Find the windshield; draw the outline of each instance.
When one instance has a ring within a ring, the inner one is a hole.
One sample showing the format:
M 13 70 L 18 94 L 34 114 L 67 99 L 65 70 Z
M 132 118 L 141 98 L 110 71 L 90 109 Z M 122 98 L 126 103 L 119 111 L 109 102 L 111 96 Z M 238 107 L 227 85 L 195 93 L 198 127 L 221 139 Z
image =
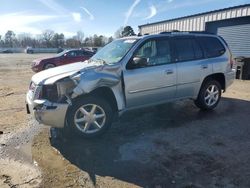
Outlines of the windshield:
M 113 64 L 119 62 L 126 54 L 129 50 L 135 43 L 138 39 L 132 38 L 134 39 L 122 39 L 116 40 L 108 44 L 97 52 L 91 59 L 91 60 L 95 61 L 102 61 L 108 64 Z

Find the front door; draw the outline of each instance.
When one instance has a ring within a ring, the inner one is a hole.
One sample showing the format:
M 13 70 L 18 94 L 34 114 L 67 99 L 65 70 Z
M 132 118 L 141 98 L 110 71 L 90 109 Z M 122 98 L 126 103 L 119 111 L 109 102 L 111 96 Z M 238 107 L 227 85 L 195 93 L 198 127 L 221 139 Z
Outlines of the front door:
M 171 55 L 171 50 L 169 40 L 168 38 L 160 38 L 156 39 L 151 39 L 146 41 L 137 49 L 132 58 L 128 63 L 124 72 L 124 80 L 125 88 L 126 102 L 127 108 L 136 107 L 140 106 L 145 105 L 155 104 L 170 100 L 174 98 L 176 91 L 176 65 L 173 61 Z M 142 66 L 135 66 L 134 57 L 145 58 L 147 63 Z

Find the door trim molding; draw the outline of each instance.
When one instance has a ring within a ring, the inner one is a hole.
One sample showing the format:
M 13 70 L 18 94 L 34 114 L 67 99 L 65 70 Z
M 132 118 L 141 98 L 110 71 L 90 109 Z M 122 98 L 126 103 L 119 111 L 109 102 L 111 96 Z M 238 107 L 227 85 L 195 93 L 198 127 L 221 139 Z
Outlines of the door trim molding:
M 128 92 L 130 94 L 132 94 L 142 92 L 154 90 L 165 88 L 175 86 L 175 84 L 173 84 L 171 85 L 161 86 L 155 87 L 144 89 L 133 90 Z

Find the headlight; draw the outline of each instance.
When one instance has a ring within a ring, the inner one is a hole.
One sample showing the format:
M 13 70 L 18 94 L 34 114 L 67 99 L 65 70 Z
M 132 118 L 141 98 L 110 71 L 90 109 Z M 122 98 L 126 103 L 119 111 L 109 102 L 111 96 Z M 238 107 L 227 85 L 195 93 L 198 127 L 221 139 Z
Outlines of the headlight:
M 36 66 L 39 65 L 41 61 L 34 60 L 32 63 L 32 66 Z
M 34 82 L 31 82 L 29 86 L 29 91 L 30 89 L 33 93 L 34 91 L 36 86 Z
M 38 85 L 35 87 L 34 95 L 34 99 L 40 99 L 42 96 L 42 86 Z

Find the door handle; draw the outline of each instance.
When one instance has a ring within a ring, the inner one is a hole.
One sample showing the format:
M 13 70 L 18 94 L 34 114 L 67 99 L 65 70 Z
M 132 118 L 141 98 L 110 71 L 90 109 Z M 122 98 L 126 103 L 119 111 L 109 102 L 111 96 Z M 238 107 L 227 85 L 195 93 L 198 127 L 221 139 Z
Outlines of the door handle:
M 208 67 L 208 65 L 201 65 L 202 70 L 203 69 L 207 69 Z
M 173 74 L 173 70 L 169 69 L 170 70 L 166 70 L 165 73 L 165 74 L 170 75 L 168 74 Z

